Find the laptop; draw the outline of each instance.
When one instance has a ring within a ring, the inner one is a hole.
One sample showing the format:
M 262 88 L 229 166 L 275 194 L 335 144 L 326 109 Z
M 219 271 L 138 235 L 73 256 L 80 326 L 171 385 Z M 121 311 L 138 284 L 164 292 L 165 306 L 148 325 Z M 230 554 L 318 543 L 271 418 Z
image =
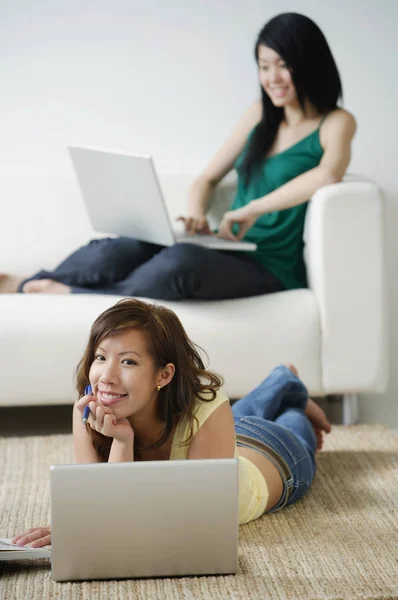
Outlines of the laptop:
M 256 244 L 242 241 L 223 240 L 214 235 L 187 235 L 182 222 L 172 224 L 155 169 L 152 157 L 148 155 L 141 155 L 83 147 L 70 146 L 68 149 L 93 229 L 99 232 L 131 237 L 139 240 L 167 246 L 182 242 L 202 245 L 212 249 L 227 250 L 252 251 L 256 249 Z
M 50 470 L 51 496 L 52 578 L 57 581 L 221 574 L 228 574 L 237 572 L 238 514 L 238 459 L 207 459 L 180 461 L 150 461 L 126 463 L 52 466 Z

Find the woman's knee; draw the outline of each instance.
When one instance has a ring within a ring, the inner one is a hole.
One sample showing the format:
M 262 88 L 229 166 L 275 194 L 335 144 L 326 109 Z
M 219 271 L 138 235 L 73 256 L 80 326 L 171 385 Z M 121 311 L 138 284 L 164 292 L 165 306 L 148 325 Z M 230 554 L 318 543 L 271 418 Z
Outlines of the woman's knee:
M 127 237 L 121 237 L 117 238 L 105 238 L 91 241 L 91 251 L 97 255 L 98 259 L 101 264 L 106 264 L 114 268 L 121 268 L 124 272 L 127 268 L 127 272 L 150 259 L 158 250 L 154 245 Z

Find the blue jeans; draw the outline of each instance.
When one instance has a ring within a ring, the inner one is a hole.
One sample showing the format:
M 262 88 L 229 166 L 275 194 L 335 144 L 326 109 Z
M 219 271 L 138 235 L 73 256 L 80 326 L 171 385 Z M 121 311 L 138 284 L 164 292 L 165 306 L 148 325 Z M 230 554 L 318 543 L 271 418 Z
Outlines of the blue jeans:
M 253 391 L 232 405 L 238 445 L 249 447 L 260 452 L 270 459 L 278 469 L 284 482 L 284 489 L 282 497 L 278 503 L 270 512 L 275 512 L 284 506 L 296 502 L 308 489 L 315 475 L 315 455 L 317 444 L 315 433 L 311 424 L 304 412 L 308 401 L 308 393 L 303 383 L 286 367 L 282 365 L 273 369 L 269 376 Z
M 235 251 L 219 251 L 188 243 L 180 243 L 167 247 L 140 241 L 126 237 L 93 240 L 87 245 L 80 248 L 66 259 L 53 271 L 41 271 L 20 283 L 19 292 L 28 280 L 52 279 L 70 286 L 72 293 L 93 293 L 143 297 L 164 300 L 176 300 L 191 299 L 211 300 L 247 297 L 282 291 L 284 287 L 277 277 L 253 258 L 250 253 Z

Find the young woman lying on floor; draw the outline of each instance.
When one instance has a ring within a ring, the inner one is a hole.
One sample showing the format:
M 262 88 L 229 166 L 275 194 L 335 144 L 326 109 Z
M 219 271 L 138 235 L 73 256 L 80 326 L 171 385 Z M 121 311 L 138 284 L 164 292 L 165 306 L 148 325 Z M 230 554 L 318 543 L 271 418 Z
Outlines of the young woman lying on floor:
M 219 376 L 205 368 L 197 349 L 189 339 L 176 314 L 167 308 L 133 299 L 124 299 L 101 314 L 93 324 L 86 350 L 77 370 L 77 388 L 79 395 L 73 409 L 73 440 L 76 463 L 83 463 L 222 458 L 237 458 L 239 462 L 239 523 L 246 523 L 268 512 L 274 512 L 297 501 L 309 489 L 315 474 L 315 452 L 322 447 L 322 433 L 330 431 L 331 427 L 322 410 L 309 398 L 305 387 L 298 377 L 297 370 L 291 365 L 276 367 L 260 385 L 231 407 Z M 52 543 L 50 526 L 30 529 L 14 538 L 13 543 L 38 547 Z M 82 423 L 86 406 L 90 409 L 87 424 Z M 91 393 L 84 394 L 88 385 Z

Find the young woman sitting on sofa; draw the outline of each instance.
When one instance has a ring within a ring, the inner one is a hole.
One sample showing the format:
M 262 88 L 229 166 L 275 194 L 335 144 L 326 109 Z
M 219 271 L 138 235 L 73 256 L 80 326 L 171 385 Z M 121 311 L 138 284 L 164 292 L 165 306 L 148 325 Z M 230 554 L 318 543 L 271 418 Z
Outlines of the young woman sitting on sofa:
M 272 18 L 260 31 L 255 47 L 262 98 L 249 107 L 229 137 L 191 189 L 187 216 L 182 217 L 188 232 L 211 233 L 205 215 L 213 189 L 227 173 L 236 168 L 238 176 L 237 192 L 231 209 L 224 214 L 218 233 L 220 237 L 257 242 L 256 252 L 237 252 L 219 251 L 190 244 L 176 244 L 170 247 L 164 247 L 127 238 L 93 240 L 70 256 L 52 272 L 44 271 L 21 281 L 14 277 L 0 276 L 0 285 L 4 291 L 18 291 L 26 293 L 103 293 L 168 300 L 197 299 L 222 299 L 255 296 L 287 289 L 306 287 L 306 276 L 303 255 L 303 229 L 308 200 L 322 186 L 341 181 L 350 161 L 350 146 L 357 126 L 352 115 L 336 105 L 342 95 L 340 76 L 324 35 L 312 20 L 297 13 L 285 13 Z
M 239 462 L 239 523 L 247 523 L 269 512 L 274 512 L 297 501 L 308 489 L 315 475 L 315 453 L 322 445 L 322 432 L 329 432 L 331 427 L 322 410 L 311 400 L 294 367 L 290 365 L 277 366 L 260 385 L 231 407 L 219 376 L 206 369 L 195 346 L 189 339 L 178 317 L 170 309 L 127 297 L 103 312 L 93 324 L 86 349 L 77 369 L 77 387 L 79 398 L 73 407 L 73 440 L 76 463 L 83 463 L 220 458 L 237 458 Z M 14 537 L 14 543 L 39 547 L 51 543 L 51 527 L 36 527 Z M 84 409 L 89 406 L 88 424 L 83 423 Z M 86 386 L 91 386 L 90 393 L 86 393 Z

